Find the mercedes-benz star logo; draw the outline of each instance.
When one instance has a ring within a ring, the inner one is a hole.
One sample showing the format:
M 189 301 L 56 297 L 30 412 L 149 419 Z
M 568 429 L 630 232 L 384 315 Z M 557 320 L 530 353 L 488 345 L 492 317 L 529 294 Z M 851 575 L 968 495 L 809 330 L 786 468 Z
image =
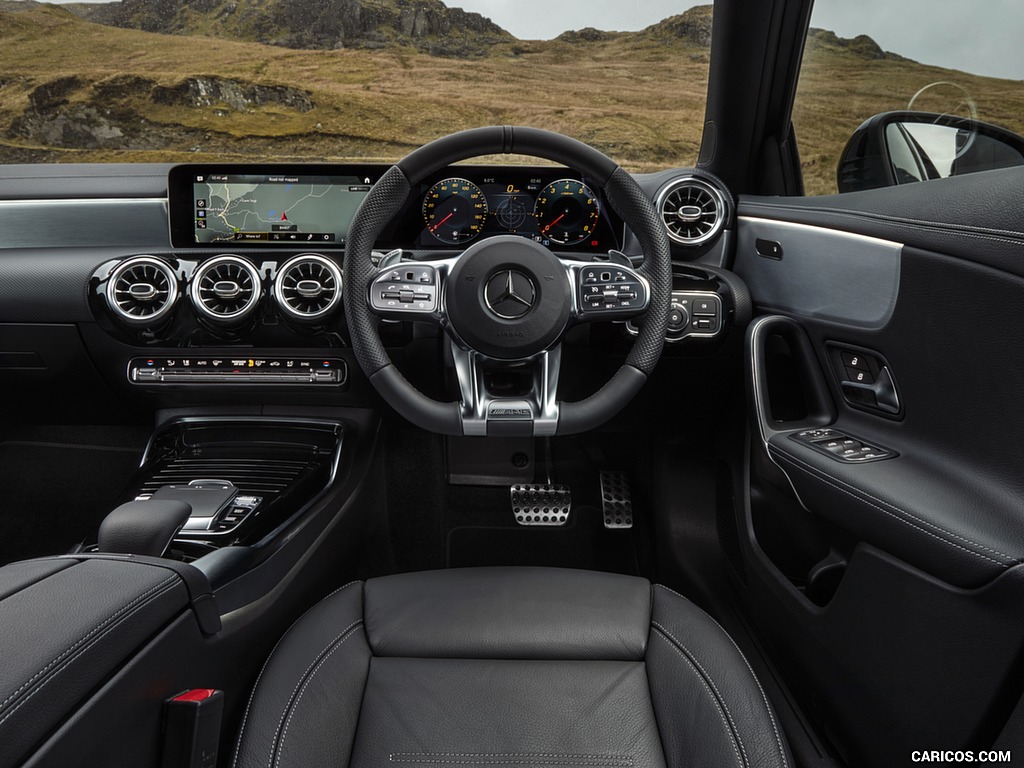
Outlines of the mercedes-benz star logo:
M 536 297 L 536 289 L 531 279 L 519 271 L 509 269 L 498 272 L 489 279 L 484 290 L 486 304 L 493 314 L 503 319 L 515 319 L 523 316 L 533 307 Z

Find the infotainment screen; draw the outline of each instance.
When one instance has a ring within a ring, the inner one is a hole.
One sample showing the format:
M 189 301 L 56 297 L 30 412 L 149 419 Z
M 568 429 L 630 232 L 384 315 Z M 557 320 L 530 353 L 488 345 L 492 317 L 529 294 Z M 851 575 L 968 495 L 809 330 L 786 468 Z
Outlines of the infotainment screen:
M 380 173 L 372 167 L 270 166 L 226 166 L 194 165 L 172 167 L 169 178 L 169 192 L 172 244 L 176 247 L 233 246 L 343 246 L 351 218 Z

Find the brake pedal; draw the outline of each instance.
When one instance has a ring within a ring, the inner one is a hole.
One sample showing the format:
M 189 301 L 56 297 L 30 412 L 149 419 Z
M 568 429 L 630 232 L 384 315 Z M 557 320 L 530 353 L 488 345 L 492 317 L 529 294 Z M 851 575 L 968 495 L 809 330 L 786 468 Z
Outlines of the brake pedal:
M 569 486 L 548 484 L 515 484 L 510 487 L 511 503 L 516 523 L 526 526 L 562 526 L 567 522 L 571 508 L 571 494 Z
M 633 509 L 628 478 L 626 472 L 602 471 L 600 477 L 602 508 L 605 529 L 630 529 L 633 525 Z

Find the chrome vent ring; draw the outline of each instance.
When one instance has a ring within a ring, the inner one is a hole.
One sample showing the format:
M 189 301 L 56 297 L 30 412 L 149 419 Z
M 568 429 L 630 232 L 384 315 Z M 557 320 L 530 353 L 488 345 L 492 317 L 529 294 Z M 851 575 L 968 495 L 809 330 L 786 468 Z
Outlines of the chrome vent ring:
M 174 307 L 178 296 L 178 281 L 172 268 L 164 261 L 148 256 L 129 258 L 114 268 L 107 281 L 106 294 L 108 306 L 118 319 L 127 324 L 138 327 L 154 326 L 166 318 Z
M 286 262 L 279 270 L 274 283 L 274 294 L 277 304 L 286 315 L 296 320 L 309 321 L 324 318 L 336 309 L 340 302 L 342 289 L 342 273 L 337 264 L 322 255 L 309 253 L 300 255 Z
M 686 176 L 672 181 L 662 189 L 657 198 L 656 207 L 671 240 L 681 245 L 696 246 L 709 242 L 720 233 L 726 222 L 727 212 L 724 195 L 715 185 L 694 176 Z
M 220 323 L 238 323 L 248 317 L 258 306 L 262 293 L 259 271 L 251 263 L 235 255 L 225 254 L 200 264 L 193 276 L 190 287 L 190 297 L 196 310 L 207 319 Z

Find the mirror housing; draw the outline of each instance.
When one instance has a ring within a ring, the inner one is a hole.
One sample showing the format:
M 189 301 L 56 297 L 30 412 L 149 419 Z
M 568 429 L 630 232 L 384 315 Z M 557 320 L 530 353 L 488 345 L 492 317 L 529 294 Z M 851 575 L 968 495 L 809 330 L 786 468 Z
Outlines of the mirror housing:
M 998 126 L 954 115 L 913 111 L 893 111 L 875 115 L 860 125 L 849 140 L 841 156 L 837 171 L 839 193 L 891 186 L 988 170 L 1024 165 L 1024 137 Z

